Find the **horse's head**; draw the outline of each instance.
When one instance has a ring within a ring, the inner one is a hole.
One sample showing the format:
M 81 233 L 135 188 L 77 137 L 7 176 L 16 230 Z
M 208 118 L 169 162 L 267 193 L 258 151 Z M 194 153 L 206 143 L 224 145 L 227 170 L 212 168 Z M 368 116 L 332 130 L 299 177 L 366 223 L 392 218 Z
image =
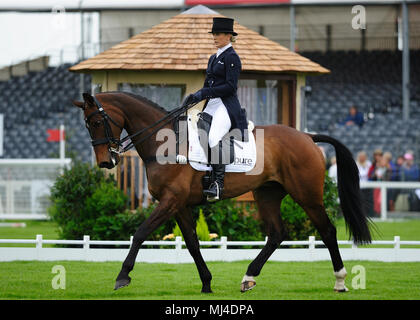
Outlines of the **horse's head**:
M 86 127 L 90 134 L 96 157 L 97 164 L 102 168 L 106 168 L 110 169 L 114 167 L 119 163 L 120 159 L 118 151 L 120 147 L 120 136 L 123 129 L 124 117 L 121 111 L 116 107 L 109 104 L 101 96 L 101 101 L 86 92 L 83 96 L 84 101 L 73 101 L 73 104 L 83 110 Z

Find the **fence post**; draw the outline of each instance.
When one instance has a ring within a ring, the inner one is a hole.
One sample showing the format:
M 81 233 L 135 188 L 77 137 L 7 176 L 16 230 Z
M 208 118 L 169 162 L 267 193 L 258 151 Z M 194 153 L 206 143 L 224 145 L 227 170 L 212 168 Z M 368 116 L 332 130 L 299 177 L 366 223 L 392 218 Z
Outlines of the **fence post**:
M 129 247 L 131 250 L 131 248 L 133 241 L 133 236 L 130 236 L 130 243 Z
M 181 250 L 182 248 L 182 238 L 181 236 L 177 236 L 175 241 L 176 245 L 175 246 L 176 250 Z
M 176 263 L 179 263 L 182 247 L 182 238 L 181 236 L 177 236 L 175 240 L 175 244 L 176 258 Z
M 315 248 L 315 236 L 309 236 L 309 242 L 308 247 L 309 251 L 310 261 L 313 261 L 314 255 L 313 255 Z
M 84 249 L 87 250 L 90 248 L 90 242 L 89 244 L 90 238 L 90 236 L 88 235 L 84 235 L 83 240 L 84 241 L 83 246 Z
M 227 238 L 226 236 L 222 236 L 221 239 L 221 247 L 220 245 L 221 251 L 222 261 L 226 261 L 227 244 Z
M 83 247 L 85 259 L 87 262 L 89 253 L 90 246 L 90 242 L 89 244 L 90 238 L 90 236 L 88 235 L 84 235 L 83 240 L 84 244 L 83 242 Z
M 41 257 L 41 252 L 40 252 L 42 248 L 42 246 L 43 236 L 41 234 L 37 234 L 36 237 L 36 253 L 37 257 L 35 258 L 38 260 L 42 260 L 40 259 Z
M 41 234 L 37 234 L 36 237 L 36 248 L 38 249 L 42 249 L 42 247 L 43 235 Z
M 394 236 L 394 249 L 400 249 L 400 236 Z
M 309 236 L 309 250 L 314 250 L 315 248 L 315 236 Z
M 400 236 L 394 236 L 394 261 L 398 261 L 399 260 L 398 257 L 401 251 L 399 250 L 400 248 Z
M 383 185 L 382 184 L 380 188 L 381 192 L 381 220 L 387 220 L 387 188 Z

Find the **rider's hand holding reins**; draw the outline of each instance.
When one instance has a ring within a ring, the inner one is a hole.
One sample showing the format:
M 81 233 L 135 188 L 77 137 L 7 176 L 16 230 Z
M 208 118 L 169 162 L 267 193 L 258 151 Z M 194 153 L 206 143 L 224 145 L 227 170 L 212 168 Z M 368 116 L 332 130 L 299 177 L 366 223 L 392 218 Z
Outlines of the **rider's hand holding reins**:
M 183 106 L 186 106 L 191 104 L 195 104 L 201 101 L 202 99 L 202 97 L 201 90 L 200 90 L 196 92 L 196 93 L 188 95 L 185 99 L 183 103 Z

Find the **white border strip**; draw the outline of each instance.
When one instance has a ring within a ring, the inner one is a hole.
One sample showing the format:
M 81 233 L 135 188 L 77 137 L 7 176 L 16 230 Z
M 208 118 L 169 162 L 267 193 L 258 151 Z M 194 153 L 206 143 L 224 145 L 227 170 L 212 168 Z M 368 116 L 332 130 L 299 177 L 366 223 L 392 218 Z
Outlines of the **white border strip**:
M 42 235 L 37 235 L 36 239 L 0 239 L 0 244 L 32 244 L 36 247 L 0 247 L 0 261 L 32 260 L 41 261 L 73 260 L 102 262 L 107 261 L 123 261 L 128 253 L 128 248 L 123 249 L 119 248 L 115 249 L 91 248 L 91 245 L 121 245 L 130 246 L 132 239 L 128 241 L 91 241 L 89 236 L 84 236 L 83 240 L 44 240 Z M 420 248 L 401 248 L 402 245 L 420 246 L 420 241 L 400 241 L 400 237 L 396 236 L 393 241 L 373 241 L 371 245 L 390 245 L 392 248 L 359 248 L 351 241 L 339 241 L 339 245 L 351 245 L 351 248 L 339 248 L 343 260 L 358 260 L 392 262 L 420 262 Z M 228 246 L 263 246 L 267 241 L 227 241 L 227 237 L 222 237 L 220 241 L 212 241 L 200 242 L 201 246 L 213 246 L 217 248 L 202 248 L 201 253 L 206 261 L 229 261 L 252 260 L 258 255 L 261 249 L 229 249 Z M 137 258 L 136 262 L 161 263 L 192 263 L 193 260 L 188 250 L 183 248 L 185 244 L 179 236 L 175 241 L 146 241 L 143 245 L 165 246 L 174 247 L 169 249 L 151 249 L 143 248 Z M 283 246 L 297 245 L 308 246 L 307 248 L 277 249 L 269 259 L 271 261 L 319 261 L 330 260 L 329 250 L 325 248 L 316 248 L 316 245 L 322 245 L 323 241 L 317 241 L 311 236 L 308 241 L 287 241 L 282 243 Z M 83 248 L 45 248 L 42 244 L 60 244 L 79 245 Z

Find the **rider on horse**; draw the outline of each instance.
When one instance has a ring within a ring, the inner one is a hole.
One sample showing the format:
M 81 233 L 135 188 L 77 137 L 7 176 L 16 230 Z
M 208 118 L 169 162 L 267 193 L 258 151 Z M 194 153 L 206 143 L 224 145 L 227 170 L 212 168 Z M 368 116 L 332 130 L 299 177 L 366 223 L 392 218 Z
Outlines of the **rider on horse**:
M 186 104 L 197 103 L 206 98 L 205 106 L 199 116 L 197 127 L 206 131 L 208 138 L 208 144 L 210 148 L 208 155 L 213 172 L 213 181 L 204 193 L 208 198 L 209 201 L 215 201 L 221 199 L 224 183 L 225 163 L 221 163 L 220 159 L 224 156 L 215 157 L 210 160 L 211 155 L 223 153 L 222 138 L 232 129 L 239 129 L 243 138 L 245 138 L 244 129 L 247 128 L 246 110 L 241 108 L 237 95 L 237 86 L 241 69 L 241 60 L 233 48 L 232 43 L 237 35 L 233 30 L 233 26 L 234 20 L 229 18 L 217 17 L 213 20 L 212 30 L 208 33 L 213 33 L 214 43 L 218 49 L 216 54 L 213 54 L 209 59 L 208 66 L 206 72 L 206 77 L 203 88 L 194 93 L 189 95 L 184 102 Z

